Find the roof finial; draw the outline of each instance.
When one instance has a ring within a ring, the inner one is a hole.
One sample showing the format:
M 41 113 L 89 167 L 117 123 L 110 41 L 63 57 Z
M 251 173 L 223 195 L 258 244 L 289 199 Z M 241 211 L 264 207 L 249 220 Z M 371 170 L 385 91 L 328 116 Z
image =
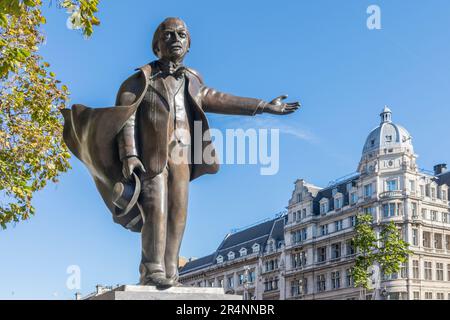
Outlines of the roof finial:
M 380 113 L 381 119 L 381 123 L 391 123 L 392 121 L 392 112 L 388 106 L 386 104 L 385 106 L 381 114 Z

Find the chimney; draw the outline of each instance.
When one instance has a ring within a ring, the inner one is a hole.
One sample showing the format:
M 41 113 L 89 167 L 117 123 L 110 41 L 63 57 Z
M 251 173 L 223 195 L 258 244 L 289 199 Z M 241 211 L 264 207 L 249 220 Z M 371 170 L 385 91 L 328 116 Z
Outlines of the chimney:
M 440 175 L 447 172 L 447 164 L 439 164 L 434 166 L 434 172 L 436 176 Z

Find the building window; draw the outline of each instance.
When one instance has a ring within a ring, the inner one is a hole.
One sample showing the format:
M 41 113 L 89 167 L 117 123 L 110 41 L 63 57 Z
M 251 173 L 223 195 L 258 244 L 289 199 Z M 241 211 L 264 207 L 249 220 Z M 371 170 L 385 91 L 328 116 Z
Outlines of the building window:
M 412 231 L 412 243 L 414 246 L 418 246 L 419 241 L 418 238 L 418 229 L 413 228 Z
M 343 205 L 342 197 L 339 197 L 335 199 L 334 202 L 335 206 L 335 210 L 341 209 Z
M 433 221 L 437 221 L 438 219 L 438 212 L 433 210 L 432 212 L 431 210 L 431 220 Z
M 235 257 L 235 253 L 231 251 L 230 251 L 227 256 L 228 256 L 228 260 L 233 260 Z
M 240 274 L 238 275 L 239 285 L 243 285 L 245 281 L 245 276 L 244 274 Z
M 303 198 L 302 193 L 298 193 L 297 196 L 297 202 L 302 202 Z
M 338 271 L 331 273 L 331 277 L 332 289 L 339 289 L 340 287 L 340 272 Z
M 259 244 L 255 243 L 252 247 L 253 253 L 258 253 L 260 251 L 260 247 Z
M 228 288 L 232 288 L 230 289 L 234 288 L 234 276 L 229 276 L 227 279 L 227 284 Z
M 265 264 L 265 271 L 267 272 L 275 270 L 278 268 L 278 261 L 277 259 L 273 259 L 273 260 L 266 261 Z
M 449 250 L 450 250 L 450 235 L 446 235 L 446 249 Z
M 424 197 L 425 195 L 425 186 L 424 185 L 420 185 L 420 193 L 421 197 Z
M 414 193 L 416 192 L 415 181 L 413 180 L 409 180 L 410 190 L 413 194 Z
M 254 283 L 256 276 L 255 270 L 252 270 L 248 272 L 248 282 L 250 283 Z
M 432 280 L 432 262 L 430 261 L 425 261 L 424 264 L 424 276 L 425 280 Z
M 321 262 L 325 262 L 326 260 L 326 247 L 322 247 L 317 249 L 318 256 L 318 260 L 319 264 Z
M 403 262 L 405 263 L 402 263 L 400 273 L 400 277 L 404 279 L 408 278 L 408 267 L 407 262 Z
M 223 263 L 223 256 L 219 255 L 216 259 L 216 261 L 218 264 Z
M 364 195 L 367 199 L 367 197 L 372 197 L 373 193 L 373 189 L 372 184 L 369 184 L 364 186 Z
M 349 256 L 354 255 L 355 254 L 355 250 L 354 245 L 352 240 L 348 240 L 346 243 L 346 247 L 347 251 L 346 250 L 347 256 Z
M 302 219 L 305 219 L 307 215 L 307 211 L 306 208 L 302 210 Z
M 431 233 L 429 232 L 424 231 L 423 234 L 423 246 L 426 248 L 431 248 Z
M 387 190 L 385 191 L 397 191 L 398 189 L 398 180 L 396 179 L 394 180 L 388 180 L 387 183 Z
M 443 281 L 444 279 L 444 274 L 443 263 L 436 263 L 436 280 L 439 281 Z
M 352 273 L 352 270 L 351 269 L 347 269 L 346 272 L 346 283 L 348 288 L 353 288 L 354 286 L 354 281 Z
M 328 201 L 323 201 L 322 203 L 321 201 L 320 208 L 320 213 L 322 214 L 326 214 L 328 211 Z
M 296 297 L 301 295 L 301 293 L 300 280 L 293 280 L 295 281 L 291 281 L 291 297 Z
M 323 273 L 322 275 L 317 276 L 317 290 L 318 292 L 322 292 L 326 290 L 326 277 Z
M 424 219 L 428 219 L 428 210 L 426 209 L 422 209 L 421 213 L 422 211 L 422 218 Z
M 306 241 L 308 237 L 307 232 L 307 228 L 303 228 L 302 230 L 301 228 L 301 237 L 302 241 Z
M 267 244 L 266 251 L 269 253 L 274 251 L 275 249 L 275 242 L 272 238 L 271 240 L 269 240 Z
M 425 292 L 425 299 L 428 300 L 432 300 L 432 292 Z
M 354 191 L 351 195 L 350 200 L 351 204 L 356 204 L 358 201 L 358 194 L 355 192 Z
M 343 228 L 343 221 L 341 220 L 339 220 L 335 222 L 335 229 L 336 233 L 337 231 L 341 231 Z
M 296 252 L 298 253 L 291 254 L 291 263 L 293 269 L 302 267 L 305 263 L 305 252 Z
M 445 190 L 440 191 L 442 192 L 442 199 L 443 201 L 447 201 L 448 199 L 448 192 L 449 191 Z
M 444 300 L 444 293 L 440 292 L 438 293 L 436 293 L 436 299 L 439 300 Z
M 436 199 L 436 188 L 432 187 L 431 190 L 431 197 L 432 199 Z
M 448 223 L 449 219 L 448 221 L 448 213 L 444 212 L 442 214 L 442 222 L 444 223 Z
M 308 294 L 308 280 L 307 278 L 303 278 L 302 281 L 302 288 L 303 294 L 306 294 L 304 295 Z
M 302 240 L 301 236 L 301 231 L 299 230 L 296 231 L 291 233 L 292 241 L 295 244 L 300 243 Z
M 352 216 L 348 219 L 350 219 L 350 223 L 351 227 L 355 227 L 356 223 L 356 216 Z
M 247 249 L 245 248 L 241 248 L 239 252 L 240 252 L 240 256 L 242 257 L 247 255 Z
M 413 300 L 420 300 L 420 292 L 418 291 L 414 291 L 413 294 Z
M 341 245 L 340 243 L 336 243 L 331 245 L 332 255 L 332 259 L 339 259 L 341 256 Z
M 323 236 L 328 234 L 328 224 L 327 224 L 320 226 L 320 235 Z
M 447 264 L 447 281 L 450 281 L 450 264 Z
M 383 207 L 383 214 L 385 218 L 390 217 L 392 217 L 398 215 L 398 210 L 397 212 L 398 206 L 396 203 L 390 203 L 388 204 L 384 204 Z
M 365 207 L 364 210 L 364 214 L 369 215 L 373 215 L 374 213 L 374 208 L 372 207 Z
M 442 234 L 435 233 L 434 236 L 434 245 L 435 249 L 441 249 L 443 248 L 442 243 Z
M 419 266 L 419 261 L 417 260 L 413 260 L 413 279 L 418 279 L 420 278 L 419 269 L 420 271 Z
M 412 203 L 411 206 L 411 210 L 412 216 L 413 218 L 417 218 L 418 217 L 417 214 L 417 203 Z

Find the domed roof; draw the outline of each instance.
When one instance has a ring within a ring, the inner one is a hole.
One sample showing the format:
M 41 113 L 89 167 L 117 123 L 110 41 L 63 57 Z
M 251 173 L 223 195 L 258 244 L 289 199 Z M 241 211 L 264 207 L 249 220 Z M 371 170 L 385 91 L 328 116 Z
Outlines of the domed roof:
M 392 122 L 392 112 L 386 105 L 381 114 L 381 124 L 370 133 L 366 140 L 363 151 L 363 154 L 377 150 L 388 148 L 401 148 L 405 151 L 413 152 L 412 138 L 408 131 L 403 127 Z

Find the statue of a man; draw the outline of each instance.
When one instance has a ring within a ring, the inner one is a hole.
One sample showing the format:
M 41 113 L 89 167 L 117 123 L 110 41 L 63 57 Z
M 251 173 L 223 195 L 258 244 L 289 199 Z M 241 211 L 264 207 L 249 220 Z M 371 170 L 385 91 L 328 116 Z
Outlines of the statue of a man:
M 178 263 L 180 246 L 186 223 L 189 182 L 205 173 L 217 173 L 219 166 L 217 159 L 203 159 L 202 153 L 207 147 L 210 155 L 216 157 L 208 131 L 209 127 L 205 112 L 253 116 L 264 112 L 282 115 L 292 113 L 299 107 L 299 103 L 284 103 L 285 95 L 268 102 L 258 99 L 238 97 L 217 91 L 206 86 L 198 72 L 181 64 L 190 47 L 190 34 L 185 24 L 180 18 L 167 18 L 158 27 L 153 38 L 152 49 L 159 59 L 142 67 L 122 84 L 117 96 L 116 107 L 95 109 L 75 104 L 72 109 L 63 111 L 65 121 L 64 138 L 69 148 L 89 169 L 100 193 L 113 215 L 114 220 L 133 231 L 141 232 L 142 242 L 142 257 L 140 267 L 140 284 L 165 288 L 178 285 Z M 195 121 L 201 124 L 201 134 L 194 133 Z M 195 144 L 199 144 L 200 160 L 195 150 Z M 198 135 L 200 141 L 195 140 Z

